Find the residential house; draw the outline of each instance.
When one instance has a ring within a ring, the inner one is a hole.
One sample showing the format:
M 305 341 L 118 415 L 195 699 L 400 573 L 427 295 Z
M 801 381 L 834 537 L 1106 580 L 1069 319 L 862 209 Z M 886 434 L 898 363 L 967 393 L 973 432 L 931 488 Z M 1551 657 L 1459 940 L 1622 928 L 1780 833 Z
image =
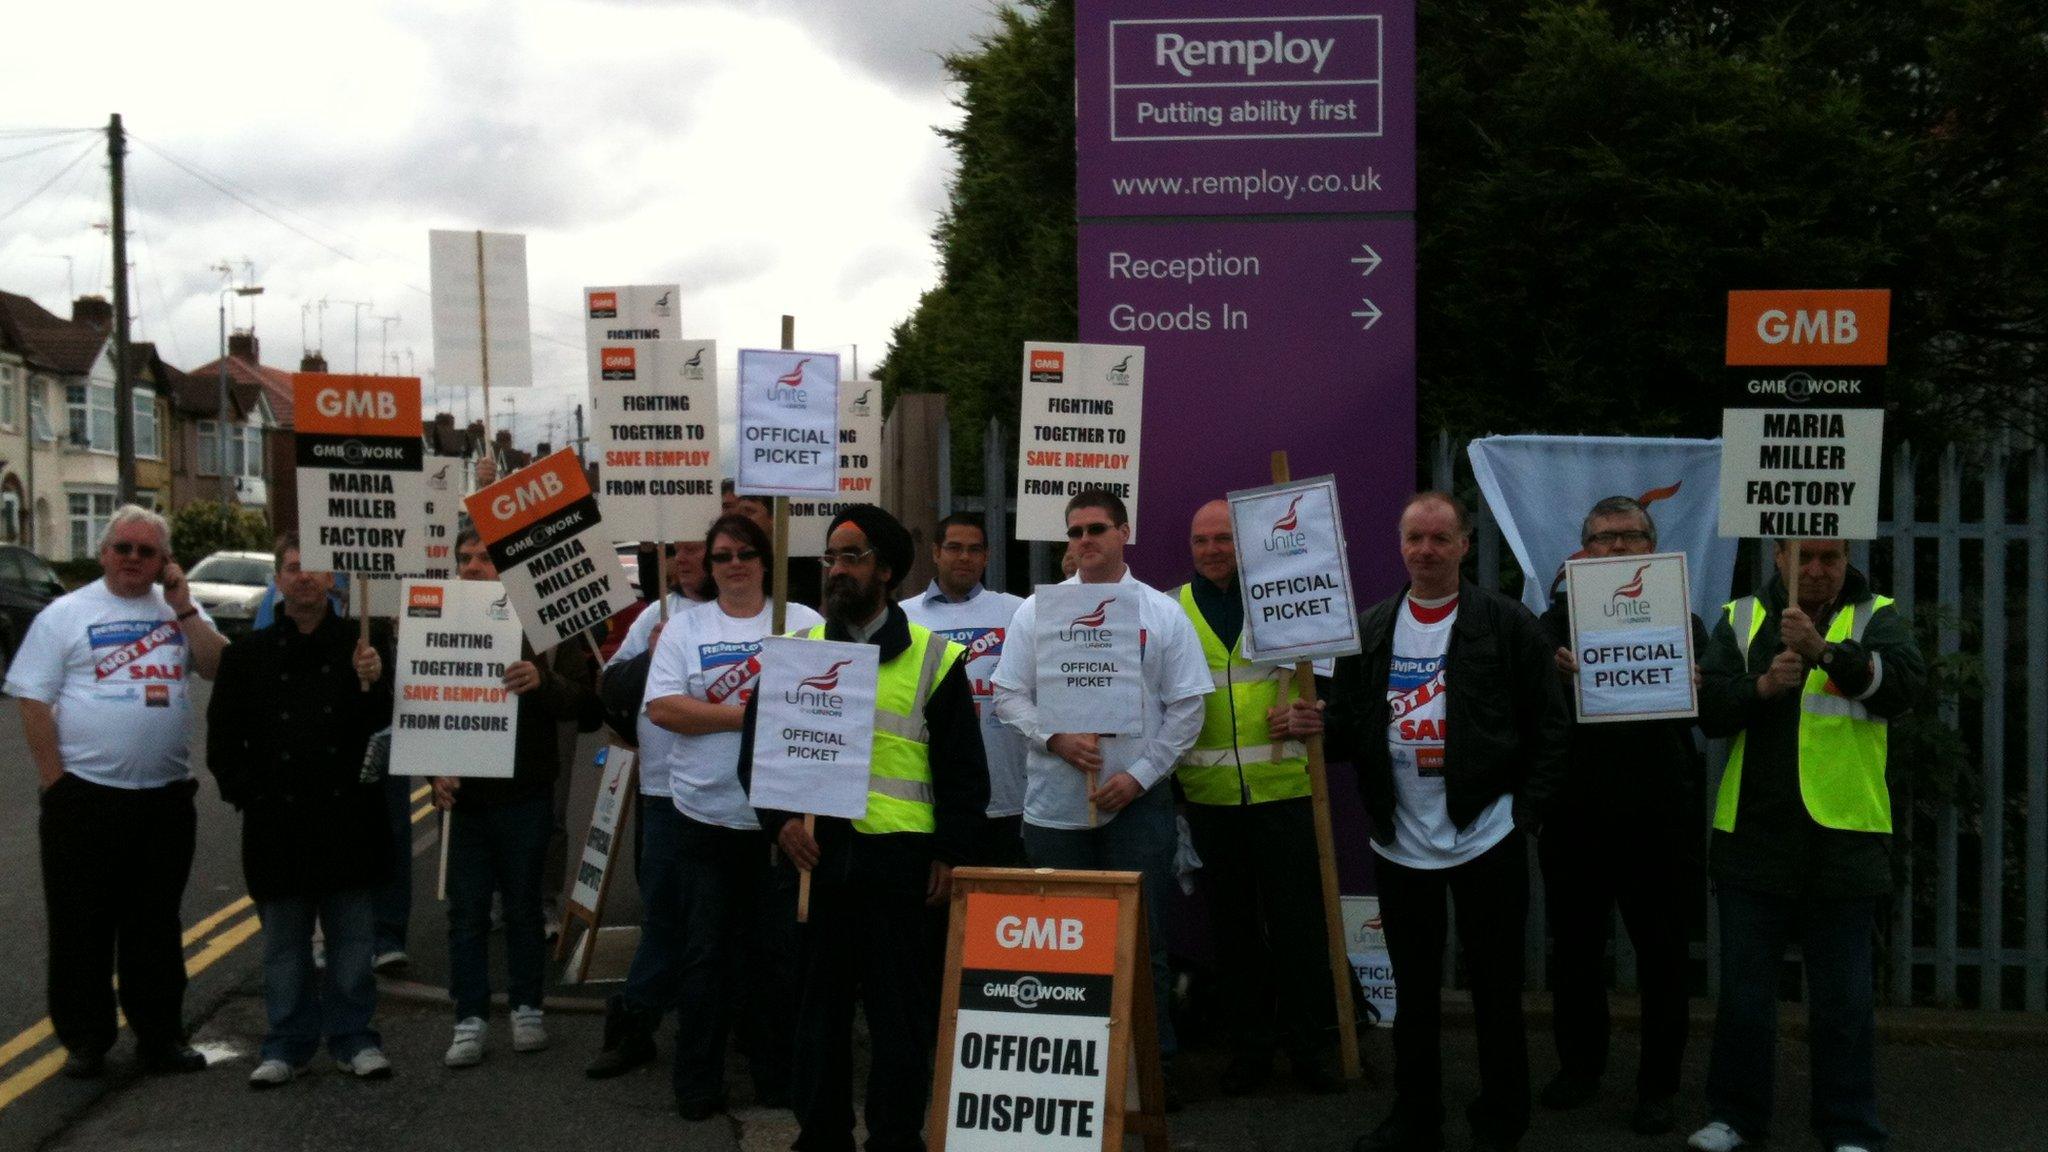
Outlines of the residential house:
M 261 423 L 252 425 L 246 414 L 238 425 L 230 418 L 227 442 L 227 466 L 236 483 L 238 503 L 264 506 L 273 529 L 280 534 L 297 531 L 296 456 L 293 412 L 292 372 L 260 363 L 260 342 L 253 331 L 236 331 L 229 335 L 226 367 L 232 396 L 238 385 L 261 393 Z M 215 390 L 223 361 L 216 359 L 191 370 L 190 375 L 213 383 Z M 196 445 L 202 445 L 217 436 L 212 420 L 200 419 Z M 299 371 L 326 372 L 325 361 L 315 355 L 304 358 Z M 202 478 L 211 456 L 202 455 L 198 461 Z

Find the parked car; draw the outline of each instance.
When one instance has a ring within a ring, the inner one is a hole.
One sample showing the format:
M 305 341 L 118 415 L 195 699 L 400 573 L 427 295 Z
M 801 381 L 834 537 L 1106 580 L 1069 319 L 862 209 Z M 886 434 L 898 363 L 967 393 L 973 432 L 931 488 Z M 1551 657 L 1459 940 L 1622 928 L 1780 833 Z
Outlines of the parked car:
M 55 572 L 47 563 L 26 548 L 12 545 L 0 546 L 0 672 L 4 672 L 34 618 L 43 607 L 64 593 L 65 589 Z
M 207 611 L 223 634 L 232 637 L 247 633 L 274 575 L 274 558 L 270 553 L 250 551 L 223 551 L 209 555 L 186 573 L 195 600 Z

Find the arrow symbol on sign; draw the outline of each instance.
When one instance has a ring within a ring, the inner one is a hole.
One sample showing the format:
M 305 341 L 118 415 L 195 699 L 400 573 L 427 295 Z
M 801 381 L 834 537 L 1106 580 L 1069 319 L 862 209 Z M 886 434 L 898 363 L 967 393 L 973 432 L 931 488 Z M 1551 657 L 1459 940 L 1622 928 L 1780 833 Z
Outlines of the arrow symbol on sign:
M 1361 243 L 1360 247 L 1364 250 L 1365 255 L 1349 258 L 1351 263 L 1363 265 L 1361 276 L 1368 276 L 1382 263 L 1382 259 L 1370 245 Z
M 1382 311 L 1368 299 L 1360 297 L 1364 308 L 1359 310 L 1354 310 L 1349 314 L 1354 318 L 1362 318 L 1361 330 L 1370 329 L 1382 315 Z

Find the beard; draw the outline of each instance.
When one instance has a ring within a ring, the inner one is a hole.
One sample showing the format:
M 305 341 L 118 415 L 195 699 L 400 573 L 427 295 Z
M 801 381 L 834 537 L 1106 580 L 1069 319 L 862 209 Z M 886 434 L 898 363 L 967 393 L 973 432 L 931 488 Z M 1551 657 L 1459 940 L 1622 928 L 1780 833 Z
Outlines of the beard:
M 862 580 L 846 573 L 837 573 L 826 577 L 824 588 L 824 614 L 828 621 L 849 630 L 865 624 L 874 617 L 881 604 L 879 579 Z

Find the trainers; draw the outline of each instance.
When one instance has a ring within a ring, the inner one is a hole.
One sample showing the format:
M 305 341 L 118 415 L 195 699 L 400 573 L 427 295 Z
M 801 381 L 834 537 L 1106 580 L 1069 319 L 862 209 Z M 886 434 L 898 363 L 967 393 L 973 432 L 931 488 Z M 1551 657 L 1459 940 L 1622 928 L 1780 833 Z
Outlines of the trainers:
M 1736 1149 L 1747 1146 L 1747 1141 L 1734 1129 L 1722 1121 L 1714 1121 L 1696 1131 L 1689 1137 L 1687 1146 L 1699 1152 L 1732 1152 Z
M 1833 1152 L 1870 1152 L 1864 1145 L 1846 1144 L 1834 1145 Z
M 297 1074 L 292 1065 L 281 1059 L 263 1059 L 248 1077 L 249 1088 L 256 1090 L 263 1090 L 280 1086 L 289 1083 Z
M 549 1039 L 544 1024 L 542 1008 L 527 1006 L 514 1008 L 511 1013 L 513 1032 L 513 1047 L 516 1052 L 528 1053 L 541 1051 L 548 1046 Z
M 373 958 L 373 969 L 376 973 L 389 975 L 408 967 L 409 958 L 406 952 L 400 949 L 392 949 L 377 953 Z
M 347 1060 L 337 1060 L 337 1067 L 359 1079 L 370 1080 L 388 1079 L 392 1074 L 392 1067 L 388 1059 L 378 1047 L 368 1047 L 360 1050 Z
M 483 1018 L 472 1016 L 459 1021 L 455 1027 L 451 1044 L 444 1057 L 444 1065 L 451 1068 L 473 1067 L 481 1063 L 484 1056 L 484 1040 L 486 1032 L 486 1023 Z

